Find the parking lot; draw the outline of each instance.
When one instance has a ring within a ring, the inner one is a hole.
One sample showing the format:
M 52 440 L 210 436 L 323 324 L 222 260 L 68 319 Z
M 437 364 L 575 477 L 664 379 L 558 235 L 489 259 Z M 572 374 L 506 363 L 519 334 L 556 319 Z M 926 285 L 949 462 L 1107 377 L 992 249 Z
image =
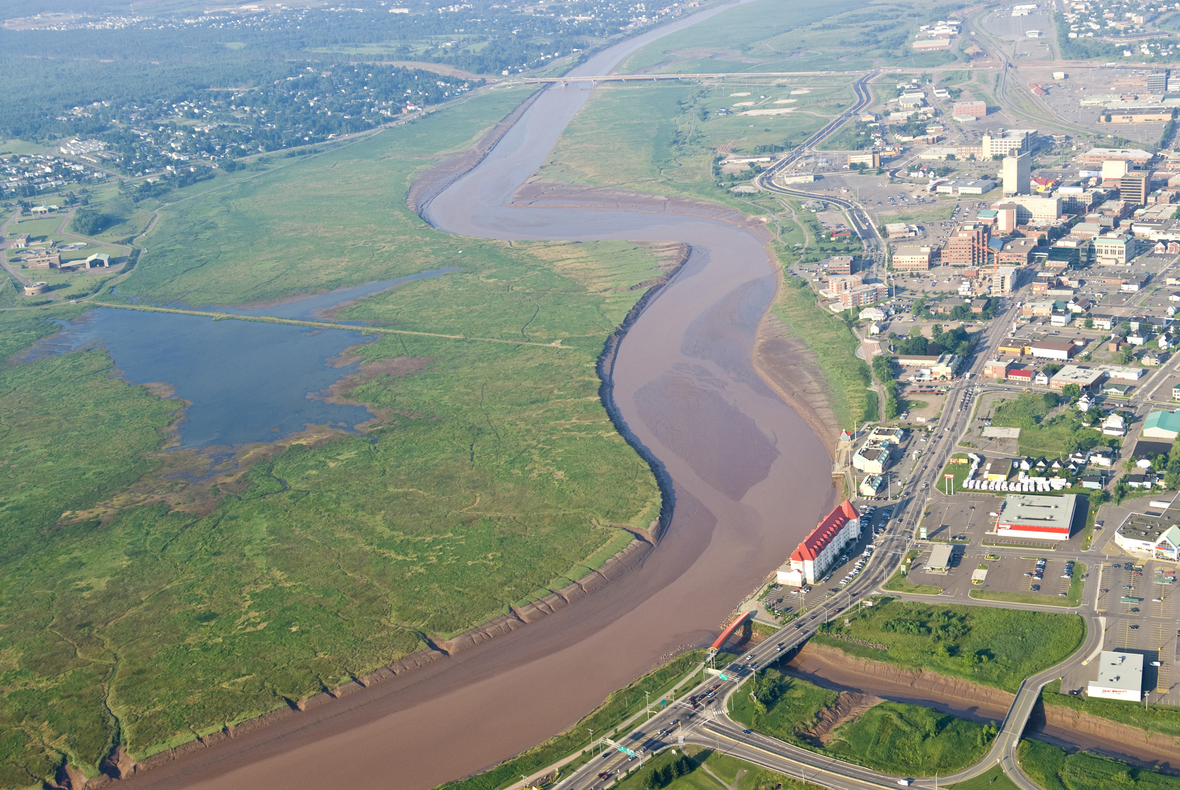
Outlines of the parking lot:
M 952 541 L 983 548 L 1013 546 L 1044 546 L 1043 551 L 1080 551 L 1088 503 L 1084 497 L 1077 499 L 1077 510 L 1069 539 L 1065 541 L 1041 541 L 1032 538 L 1016 539 L 998 539 L 992 534 L 999 508 L 1003 501 L 1004 493 L 972 492 L 957 492 L 949 497 L 941 490 L 927 492 L 930 497 L 927 507 L 928 512 L 922 524 L 926 526 L 928 539 L 935 541 Z M 1030 548 L 1028 553 L 1035 553 L 1038 548 Z
M 1075 566 L 1067 559 L 1054 557 L 1048 553 L 1037 554 L 1033 551 L 1019 555 L 1007 551 L 1003 556 L 988 549 L 963 545 L 955 549 L 950 569 L 946 573 L 930 571 L 927 567 L 932 551 L 926 549 L 916 558 L 907 577 L 908 582 L 917 585 L 931 585 L 941 588 L 945 595 L 966 598 L 973 591 L 992 591 L 1027 595 L 1026 603 L 1039 603 L 1038 598 L 1044 598 L 1044 604 L 1053 605 L 1061 603 L 1055 599 L 1067 596 L 1074 572 L 1082 573 L 1082 566 Z M 976 570 L 983 570 L 986 565 L 986 575 L 981 583 L 973 584 L 972 577 Z
M 1157 583 L 1157 579 L 1175 578 L 1176 570 L 1172 563 L 1146 561 L 1119 562 L 1101 562 L 1097 610 L 1105 619 L 1104 650 L 1138 653 L 1144 655 L 1144 690 L 1151 693 L 1150 702 L 1180 706 L 1180 673 L 1174 668 L 1180 657 L 1177 618 L 1180 614 L 1176 606 L 1175 584 Z M 1062 688 L 1066 690 L 1083 689 L 1093 677 L 1094 671 L 1092 665 L 1077 668 L 1063 678 Z

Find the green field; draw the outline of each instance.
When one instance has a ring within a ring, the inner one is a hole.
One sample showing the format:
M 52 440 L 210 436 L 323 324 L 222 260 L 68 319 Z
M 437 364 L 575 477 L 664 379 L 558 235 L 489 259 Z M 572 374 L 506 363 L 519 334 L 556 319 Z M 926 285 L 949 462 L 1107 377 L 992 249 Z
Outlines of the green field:
M 779 0 L 764 0 L 730 10 L 704 23 L 673 33 L 639 50 L 619 68 L 623 73 L 646 69 L 675 73 L 705 73 L 817 71 L 850 71 L 877 67 L 883 60 L 895 65 L 924 66 L 952 62 L 950 53 L 915 54 L 907 44 L 919 25 L 934 21 L 943 10 L 932 4 L 914 4 L 903 9 L 889 2 L 873 3 L 863 0 L 845 0 L 821 7 L 789 5 Z
M 838 727 L 826 751 L 836 757 L 858 763 L 883 772 L 926 776 L 951 773 L 972 766 L 985 755 L 997 731 L 994 724 L 984 725 L 937 712 L 921 706 L 886 702 L 872 708 L 853 721 Z
M 1044 790 L 1105 790 L 1112 787 L 1129 788 L 1136 790 L 1180 790 L 1180 778 L 1161 774 L 1145 769 L 1136 768 L 1117 761 L 1083 752 L 1068 754 L 1065 750 L 1037 740 L 1021 740 L 1018 751 L 1018 762 L 1026 774 Z
M 1041 696 L 1044 704 L 1062 707 L 1136 727 L 1151 732 L 1172 737 L 1180 737 L 1180 708 L 1154 704 L 1146 709 L 1136 704 L 1121 703 L 1117 701 L 1064 694 L 1060 693 L 1061 681 L 1053 681 L 1045 686 Z
M 754 681 L 730 698 L 730 713 L 734 720 L 772 736 L 797 745 L 810 745 L 800 736 L 813 726 L 820 711 L 836 702 L 837 692 L 826 690 L 806 681 L 789 677 L 772 668 L 757 671 Z
M 983 756 L 995 734 L 995 728 L 942 714 L 920 706 L 887 702 L 876 705 L 856 718 L 841 725 L 831 732 L 832 740 L 820 749 L 807 733 L 814 725 L 821 710 L 836 704 L 837 693 L 796 678 L 790 678 L 773 669 L 759 671 L 749 688 L 731 698 L 731 714 L 735 720 L 767 735 L 847 761 L 886 772 L 907 775 L 947 774 L 970 766 Z
M 1012 400 L 995 402 L 992 421 L 994 426 L 1014 427 L 1022 429 L 1018 441 L 1018 452 L 1025 455 L 1055 458 L 1072 452 L 1080 446 L 1088 448 L 1101 443 L 1102 435 L 1099 431 L 1085 427 L 1076 409 L 1066 408 L 1051 418 L 1046 419 L 1052 408 L 1039 393 L 1024 393 Z
M 982 774 L 971 779 L 949 786 L 949 790 L 1019 790 L 1018 786 L 1004 774 L 1003 769 L 998 765 L 992 767 Z
M 864 658 L 898 665 L 908 669 L 926 668 L 932 671 L 1015 692 L 1023 679 L 1063 660 L 1076 650 L 1084 640 L 1084 621 L 1076 615 L 1005 610 L 997 608 L 929 604 L 885 600 L 872 607 L 850 614 L 850 626 L 827 625 L 814 637 L 817 642 Z M 887 651 L 864 647 L 844 640 L 831 638 L 830 634 L 843 634 L 890 647 Z
M 868 388 L 872 380 L 868 365 L 854 355 L 859 343 L 846 324 L 819 304 L 813 292 L 805 281 L 788 273 L 784 273 L 785 280 L 771 309 L 774 316 L 783 322 L 792 336 L 801 338 L 815 357 L 815 365 L 831 386 L 827 395 L 841 427 L 855 430 L 865 420 L 877 417 L 877 394 Z
M 120 289 L 158 301 L 239 302 L 383 279 L 457 262 L 463 270 L 436 280 L 419 280 L 352 306 L 350 314 L 406 329 L 538 343 L 562 342 L 563 348 L 389 334 L 357 351 L 368 370 L 341 391 L 382 415 L 368 436 L 338 435 L 273 448 L 242 473 L 189 488 L 165 473 L 193 454 L 160 451 L 179 405 L 113 379 L 110 358 L 97 349 L 0 369 L 0 461 L 10 483 L 0 495 L 4 549 L 0 557 L 0 726 L 0 786 L 21 786 L 53 772 L 63 757 L 90 774 L 117 741 L 137 759 L 346 681 L 423 647 L 426 635 L 444 639 L 570 583 L 631 542 L 619 525 L 645 526 L 658 515 L 661 499 L 650 469 L 616 433 L 599 400 L 595 360 L 618 322 L 670 258 L 631 243 L 517 244 L 457 239 L 432 231 L 404 208 L 404 194 L 415 170 L 430 163 L 434 153 L 463 145 L 511 109 L 519 94 L 486 96 L 414 125 L 235 182 L 163 211 L 143 262 Z M 55 329 L 41 315 L 76 316 L 80 307 L 0 314 L 0 360 Z M 347 211 L 309 211 L 341 200 Z
M 609 84 L 600 87 L 569 125 L 545 165 L 537 172 L 538 179 L 603 187 L 616 187 L 644 193 L 669 194 L 718 202 L 755 213 L 770 200 L 765 194 L 743 199 L 717 186 L 712 164 L 720 149 L 742 156 L 789 148 L 799 143 L 852 102 L 852 91 L 848 88 L 791 96 L 789 88 L 766 85 L 708 87 L 665 83 L 637 85 Z M 783 112 L 775 115 L 742 116 L 744 111 Z M 722 107 L 731 109 L 733 115 L 715 114 Z

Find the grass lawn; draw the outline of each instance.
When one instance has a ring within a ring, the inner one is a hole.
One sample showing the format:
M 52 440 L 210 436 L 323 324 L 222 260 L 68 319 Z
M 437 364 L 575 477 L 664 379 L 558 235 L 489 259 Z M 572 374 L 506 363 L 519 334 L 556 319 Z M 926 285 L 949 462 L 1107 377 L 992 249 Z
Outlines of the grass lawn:
M 837 692 L 827 690 L 805 681 L 789 677 L 770 667 L 756 672 L 756 681 L 749 681 L 740 692 L 730 698 L 730 715 L 739 723 L 785 741 L 802 745 L 799 735 L 813 725 L 819 712 L 836 702 Z M 765 713 L 751 697 L 751 688 L 759 688 L 758 698 L 764 700 Z
M 1180 737 L 1180 708 L 1152 704 L 1146 711 L 1142 706 L 1122 703 L 1112 700 L 1060 694 L 1061 681 L 1053 681 L 1045 686 L 1042 692 L 1042 700 L 1044 704 L 1067 708 L 1132 726 L 1148 731 L 1172 737 Z
M 805 281 L 788 273 L 784 271 L 785 280 L 772 307 L 773 314 L 783 322 L 793 336 L 801 338 L 815 357 L 815 364 L 830 385 L 829 396 L 840 426 L 854 430 L 865 420 L 876 416 L 876 395 L 868 388 L 871 383 L 871 375 L 867 364 L 854 355 L 859 342 L 845 323 L 817 303 L 814 293 Z
M 1044 790 L 1102 790 L 1113 787 L 1134 788 L 1138 790 L 1180 790 L 1180 778 L 1164 775 L 1145 769 L 1136 768 L 1117 761 L 1083 752 L 1068 754 L 1063 749 L 1035 740 L 1022 740 L 1018 749 L 1018 762 L 1026 774 Z
M 889 591 L 903 593 L 931 595 L 938 595 L 942 593 L 942 589 L 933 585 L 915 585 L 909 582 L 906 573 L 899 570 L 885 583 L 882 585 L 882 589 Z
M 910 669 L 922 668 L 1015 692 L 1023 679 L 1059 662 L 1074 652 L 1084 639 L 1085 624 L 1077 615 L 1019 611 L 980 607 L 905 602 L 885 599 L 874 607 L 847 614 L 852 623 L 846 627 L 829 623 L 814 638 L 818 642 L 864 658 L 895 664 Z M 830 638 L 829 633 L 842 634 L 889 646 L 887 651 L 872 649 L 844 640 Z
M 1082 562 L 1076 562 L 1069 589 L 1066 597 L 1027 592 L 983 590 L 970 590 L 970 597 L 977 599 L 1065 607 L 1075 607 L 1080 605 L 1084 587 L 1084 577 L 1086 570 L 1086 565 Z
M 837 693 L 769 669 L 761 671 L 746 693 L 731 697 L 731 714 L 734 719 L 757 731 L 837 758 L 883 771 L 905 775 L 930 775 L 953 772 L 976 762 L 987 748 L 995 734 L 994 729 L 918 706 L 888 702 L 875 706 L 856 719 L 845 723 L 833 731 L 833 740 L 820 750 L 803 734 L 814 725 L 820 711 L 836 703 Z
M 937 485 L 940 491 L 946 492 L 946 475 L 953 475 L 952 487 L 955 492 L 961 491 L 970 469 L 970 463 L 966 453 L 957 453 L 952 455 L 950 460 L 939 475 Z M 963 463 L 956 463 L 959 459 Z
M 1019 790 L 1017 785 L 1005 775 L 1001 767 L 997 765 L 977 777 L 949 786 L 948 790 Z
M 992 422 L 996 426 L 1021 428 L 1018 440 L 1018 453 L 1034 457 L 1043 456 L 1055 458 L 1064 454 L 1079 442 L 1087 442 L 1086 446 L 1093 446 L 1101 443 L 1102 435 L 1099 431 L 1084 426 L 1076 409 L 1067 407 L 1051 418 L 1046 419 L 1052 408 L 1040 393 L 1025 393 L 1012 400 L 998 401 L 994 404 Z
M 833 733 L 834 738 L 825 751 L 838 758 L 848 760 L 883 772 L 920 776 L 951 773 L 969 767 L 983 757 L 996 733 L 995 725 L 985 725 L 937 712 L 921 706 L 886 702 L 872 708 L 856 719 L 837 728 Z

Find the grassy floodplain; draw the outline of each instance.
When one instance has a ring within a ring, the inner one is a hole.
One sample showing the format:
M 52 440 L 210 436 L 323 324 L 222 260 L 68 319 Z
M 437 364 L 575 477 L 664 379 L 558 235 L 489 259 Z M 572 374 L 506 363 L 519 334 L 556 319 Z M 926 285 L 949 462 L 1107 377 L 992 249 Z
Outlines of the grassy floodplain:
M 920 706 L 888 702 L 881 703 L 833 729 L 830 742 L 820 748 L 808 733 L 815 725 L 820 712 L 836 703 L 837 694 L 800 679 L 788 677 L 773 669 L 762 670 L 751 692 L 734 696 L 731 714 L 736 720 L 767 735 L 847 761 L 885 772 L 909 775 L 947 774 L 968 767 L 982 758 L 995 734 L 995 728 L 940 713 Z
M 873 3 L 866 0 L 848 0 L 820 6 L 801 6 L 774 0 L 765 0 L 733 9 L 701 25 L 693 26 L 661 39 L 636 52 L 620 69 L 627 72 L 645 69 L 675 73 L 704 73 L 814 71 L 824 70 L 845 71 L 869 69 L 886 62 L 899 66 L 932 66 L 952 61 L 949 53 L 914 53 L 907 45 L 918 25 L 934 22 L 937 3 L 903 5 L 890 2 Z
M 660 496 L 650 469 L 614 430 L 599 400 L 595 362 L 606 338 L 671 258 L 631 244 L 515 244 L 456 239 L 430 229 L 404 207 L 404 194 L 416 171 L 447 151 L 463 148 L 514 107 L 523 94 L 492 93 L 414 124 L 278 168 L 190 188 L 183 204 L 163 207 L 141 264 L 119 290 L 154 302 L 242 303 L 390 278 L 451 264 L 462 268 L 441 279 L 414 281 L 351 307 L 342 317 L 363 317 L 406 330 L 562 344 L 557 348 L 397 335 L 357 348 L 364 371 L 339 387 L 339 396 L 368 404 L 381 417 L 368 435 L 298 440 L 227 484 L 214 475 L 209 508 L 171 497 L 172 481 L 161 478 L 147 497 L 126 497 L 127 486 L 150 477 L 164 459 L 165 429 L 183 405 L 114 379 L 110 358 L 97 349 L 0 369 L 0 471 L 10 483 L 0 493 L 5 543 L 0 576 L 0 786 L 22 786 L 53 773 L 64 757 L 89 774 L 117 742 L 137 759 L 331 687 L 423 647 L 427 636 L 442 640 L 570 583 L 632 540 L 618 525 L 646 526 L 659 512 Z M 56 329 L 43 315 L 76 316 L 74 311 L 0 313 L 0 358 L 6 358 Z M 64 511 L 102 516 L 58 523 Z
M 886 600 L 850 615 L 851 625 L 827 625 L 814 637 L 817 642 L 863 658 L 899 665 L 907 669 L 925 668 L 938 673 L 1000 688 L 1015 693 L 1023 679 L 1063 660 L 1076 650 L 1085 638 L 1084 620 L 1076 615 L 1008 610 L 997 608 L 929 604 Z M 890 647 L 884 651 L 833 638 L 832 634 L 849 636 Z

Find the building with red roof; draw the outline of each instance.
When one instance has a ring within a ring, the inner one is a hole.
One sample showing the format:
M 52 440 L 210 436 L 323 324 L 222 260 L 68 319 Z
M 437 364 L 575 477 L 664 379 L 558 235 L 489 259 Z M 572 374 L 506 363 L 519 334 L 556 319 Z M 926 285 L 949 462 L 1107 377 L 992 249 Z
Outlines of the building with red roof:
M 849 500 L 845 501 L 828 514 L 804 540 L 790 557 L 790 565 L 780 568 L 777 574 L 779 583 L 800 586 L 813 583 L 835 565 L 846 546 L 860 537 L 859 513 Z

